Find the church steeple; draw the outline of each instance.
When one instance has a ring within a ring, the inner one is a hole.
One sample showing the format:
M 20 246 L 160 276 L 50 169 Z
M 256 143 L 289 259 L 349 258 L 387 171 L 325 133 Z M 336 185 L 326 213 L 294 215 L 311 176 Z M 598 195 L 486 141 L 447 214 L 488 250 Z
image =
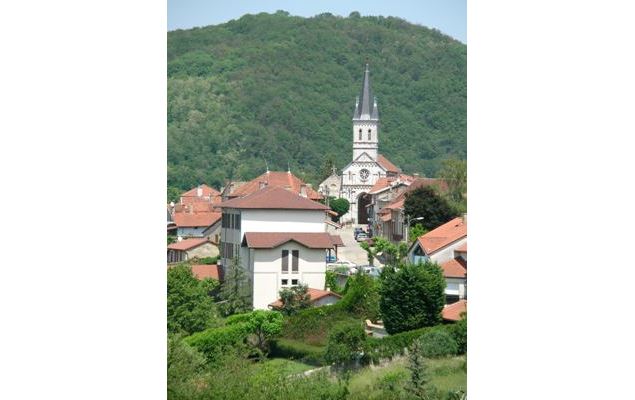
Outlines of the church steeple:
M 360 120 L 378 120 L 379 118 L 376 100 L 372 94 L 370 79 L 369 65 L 367 62 L 364 74 L 362 89 L 357 101 L 353 119 Z
M 369 65 L 366 63 L 362 87 L 360 95 L 357 99 L 353 119 L 353 161 L 365 153 L 373 161 L 377 160 L 379 126 L 379 113 L 376 99 L 372 94 L 370 79 Z

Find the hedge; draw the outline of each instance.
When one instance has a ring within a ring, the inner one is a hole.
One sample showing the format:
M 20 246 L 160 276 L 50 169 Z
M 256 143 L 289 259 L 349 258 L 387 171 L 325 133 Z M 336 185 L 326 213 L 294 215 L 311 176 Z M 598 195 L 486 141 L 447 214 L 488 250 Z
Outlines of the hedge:
M 285 319 L 281 336 L 288 339 L 297 339 L 313 345 L 325 345 L 329 331 L 336 324 L 343 321 L 354 322 L 361 320 L 342 308 L 337 302 L 335 305 L 316 307 L 303 310 Z
M 279 338 L 270 342 L 270 356 L 297 360 L 310 365 L 320 366 L 325 364 L 324 357 L 324 347 L 311 345 L 294 340 L 289 339 Z
M 409 347 L 415 339 L 432 332 L 441 332 L 448 333 L 458 345 L 457 354 L 464 354 L 466 349 L 465 342 L 460 343 L 457 338 L 466 338 L 467 321 L 454 324 L 445 324 L 422 328 L 384 337 L 385 338 L 368 338 L 365 351 L 367 360 L 377 363 L 380 359 L 391 358 L 397 355 L 403 355 L 405 349 Z
M 215 328 L 208 329 L 204 331 L 196 333 L 188 337 L 184 338 L 184 342 L 189 345 L 194 347 L 206 356 L 212 362 L 217 360 L 223 353 L 229 349 L 234 349 L 244 342 L 250 332 L 248 324 L 244 323 L 236 323 L 231 325 Z

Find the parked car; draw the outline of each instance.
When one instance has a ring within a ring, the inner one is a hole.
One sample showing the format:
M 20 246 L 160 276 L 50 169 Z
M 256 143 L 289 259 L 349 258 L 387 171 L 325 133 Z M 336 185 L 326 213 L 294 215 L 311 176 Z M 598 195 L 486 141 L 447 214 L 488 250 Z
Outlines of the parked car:
M 357 241 L 357 236 L 360 232 L 361 233 L 365 231 L 361 228 L 355 228 L 354 231 L 354 237 Z
M 363 270 L 362 271 L 365 273 L 373 277 L 379 277 L 381 273 L 381 269 L 375 266 L 369 265 L 361 265 L 356 268 Z
M 349 261 L 343 260 L 338 260 L 340 261 L 330 262 L 332 263 L 327 263 L 327 269 L 334 269 L 338 267 L 340 267 L 351 268 L 356 266 L 356 264 Z
M 336 257 L 333 255 L 329 256 L 328 254 L 326 257 L 326 263 L 332 263 L 336 262 Z
M 358 241 L 358 242 L 367 240 L 368 238 L 367 234 L 364 232 L 359 232 L 356 237 L 356 241 Z

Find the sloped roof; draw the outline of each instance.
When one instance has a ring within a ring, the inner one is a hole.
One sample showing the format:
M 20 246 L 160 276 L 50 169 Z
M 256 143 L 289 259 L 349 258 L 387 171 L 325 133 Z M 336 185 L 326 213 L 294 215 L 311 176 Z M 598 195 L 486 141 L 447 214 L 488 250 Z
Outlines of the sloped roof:
M 243 240 L 243 244 L 250 248 L 275 248 L 290 241 L 294 241 L 307 248 L 324 249 L 333 248 L 333 242 L 330 234 L 323 232 L 312 233 L 298 232 L 246 232 Z
M 338 246 L 345 246 L 344 242 L 343 241 L 339 235 L 336 235 L 330 234 L 332 242 L 333 245 Z
M 428 256 L 429 255 L 446 246 L 454 242 L 467 236 L 467 222 L 463 223 L 463 218 L 457 217 L 450 221 L 419 237 L 417 240 L 419 244 Z
M 207 202 L 215 197 L 220 196 L 220 192 L 215 189 L 204 184 L 200 185 L 200 187 L 202 190 L 202 194 L 200 197 L 197 195 L 198 187 L 193 188 L 186 192 L 181 195 L 181 203 L 188 204 L 198 202 Z
M 397 177 L 383 177 L 379 178 L 373 186 L 368 193 L 371 194 L 376 194 L 388 189 L 394 186 L 403 185 L 408 186 L 416 179 L 413 177 L 405 174 L 401 174 Z
M 377 158 L 377 162 L 385 169 L 389 172 L 394 173 L 400 173 L 401 169 L 388 160 L 386 157 L 381 154 L 378 154 Z
M 174 208 L 174 213 L 183 213 L 192 212 L 196 213 L 203 212 L 212 212 L 220 202 L 220 196 L 218 196 L 213 198 L 211 202 L 204 201 L 186 202 L 183 204 L 176 204 Z
M 220 220 L 222 214 L 219 212 L 200 212 L 194 213 L 182 212 L 178 212 L 173 215 L 174 223 L 179 227 L 206 227 L 210 226 L 214 224 Z
M 299 195 L 301 192 L 302 185 L 306 185 L 304 182 L 290 172 L 269 171 L 246 183 L 235 189 L 228 197 L 232 198 L 239 197 L 243 197 L 253 193 L 261 189 L 261 182 L 266 183 L 266 187 L 275 187 L 288 188 Z M 318 200 L 323 198 L 322 195 L 310 187 L 306 186 L 306 191 L 307 197 L 314 200 Z
M 455 249 L 456 252 L 463 252 L 467 253 L 467 242 L 465 242 L 465 243 Z
M 196 278 L 201 280 L 207 278 L 211 278 L 217 280 L 222 280 L 222 269 L 217 266 L 219 265 L 213 264 L 207 265 L 203 264 L 191 265 L 192 273 Z
M 459 301 L 449 305 L 445 306 L 442 311 L 442 316 L 444 320 L 453 321 L 459 321 L 461 318 L 461 314 L 467 311 L 467 300 L 459 300 Z
M 310 297 L 310 302 L 313 303 L 320 299 L 328 296 L 332 296 L 337 298 L 341 298 L 342 296 L 336 293 L 330 291 L 312 288 L 308 288 L 308 293 Z M 281 299 L 279 299 L 274 302 L 269 304 L 270 308 L 279 308 L 283 306 Z
M 221 203 L 218 207 L 229 208 L 252 209 L 293 209 L 316 210 L 328 210 L 329 208 L 324 205 L 301 196 L 289 190 L 273 186 L 275 187 L 266 187 L 244 197 L 235 198 Z
M 187 238 L 189 239 L 184 239 L 168 245 L 167 248 L 171 250 L 178 250 L 185 251 L 197 247 L 206 243 L 212 243 L 206 238 Z
M 456 257 L 447 261 L 441 265 L 443 272 L 444 277 L 449 278 L 465 278 L 467 271 L 467 261 L 466 261 L 460 257 Z
M 418 188 L 426 186 L 435 185 L 440 188 L 440 191 L 447 190 L 447 184 L 443 181 L 439 179 L 433 178 L 415 178 L 404 191 L 397 196 L 392 202 L 382 208 L 380 212 L 384 210 L 389 210 L 402 209 L 404 205 L 407 194 L 413 191 Z

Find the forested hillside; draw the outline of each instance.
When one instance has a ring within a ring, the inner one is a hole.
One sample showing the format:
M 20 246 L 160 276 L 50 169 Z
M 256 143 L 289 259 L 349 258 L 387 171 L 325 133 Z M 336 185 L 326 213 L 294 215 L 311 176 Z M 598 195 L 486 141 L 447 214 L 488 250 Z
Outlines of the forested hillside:
M 265 171 L 265 159 L 272 170 L 286 170 L 288 163 L 293 173 L 314 184 L 319 184 L 320 170 L 330 156 L 339 169 L 352 160 L 352 117 L 356 97 L 359 93 L 366 59 L 370 63 L 371 83 L 378 102 L 381 122 L 380 151 L 406 172 L 434 175 L 443 159 L 450 157 L 466 158 L 467 46 L 439 32 L 392 17 L 360 17 L 356 12 L 345 18 L 324 14 L 311 18 L 293 17 L 279 10 L 276 14 L 247 15 L 226 24 L 168 32 L 168 186 L 174 189 L 188 189 L 201 182 L 220 187 L 226 178 L 251 179 Z

